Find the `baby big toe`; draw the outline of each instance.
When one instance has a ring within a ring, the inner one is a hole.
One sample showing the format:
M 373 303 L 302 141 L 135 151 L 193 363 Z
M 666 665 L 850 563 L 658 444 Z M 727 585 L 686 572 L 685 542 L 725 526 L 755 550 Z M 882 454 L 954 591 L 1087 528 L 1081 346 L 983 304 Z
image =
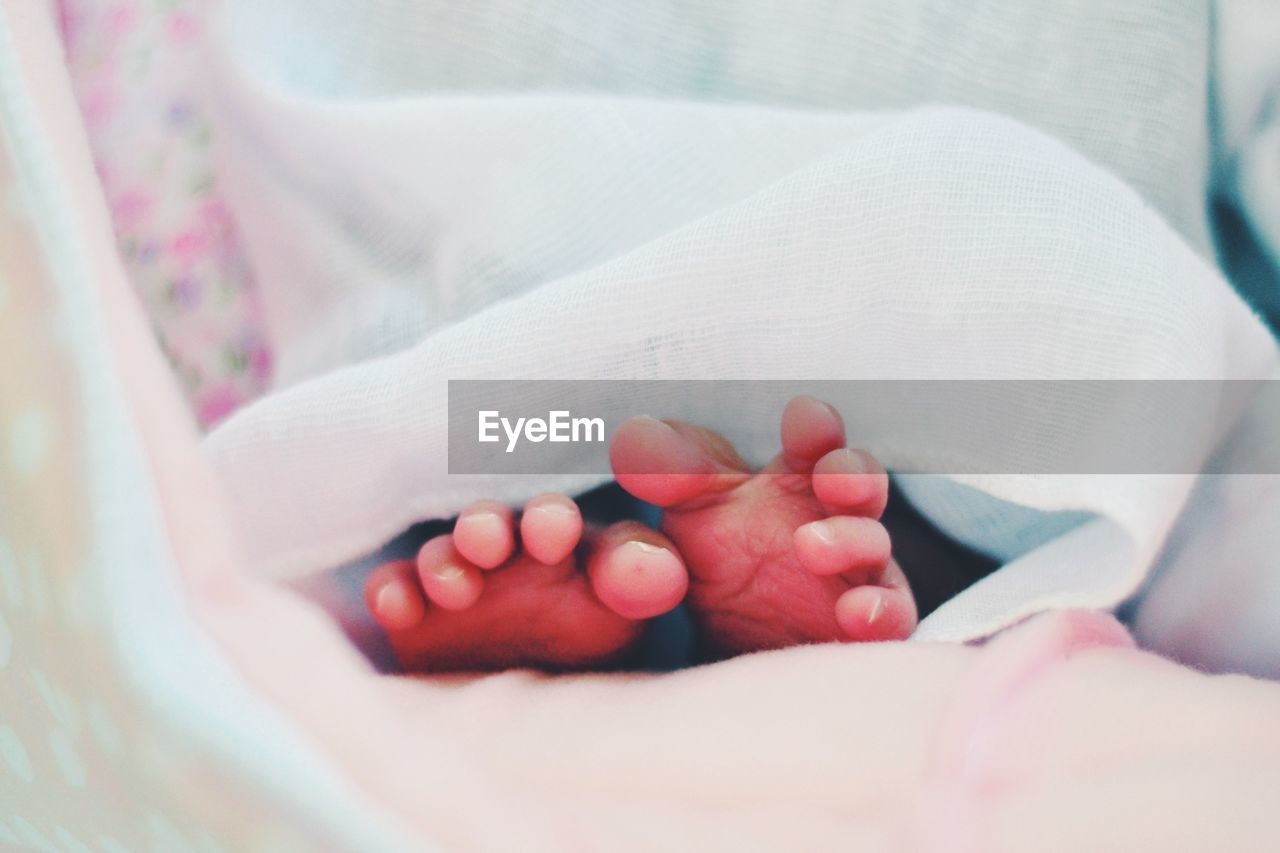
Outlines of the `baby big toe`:
M 835 516 L 801 525 L 793 533 L 793 544 L 799 561 L 810 571 L 819 575 L 832 575 L 846 573 L 877 574 L 888 564 L 891 554 L 891 543 L 886 529 L 875 519 L 851 516 Z
M 505 562 L 512 554 L 515 546 L 513 516 L 509 507 L 496 501 L 478 501 L 463 511 L 456 521 L 453 536 L 454 544 L 461 555 L 472 564 L 483 569 L 493 569 Z
M 781 440 L 784 459 L 789 470 L 802 473 L 811 470 L 817 461 L 826 454 L 845 445 L 845 427 L 839 414 L 832 406 L 815 398 L 807 396 L 798 396 L 789 401 L 783 412 L 781 427 Z
M 859 515 L 878 518 L 883 512 L 888 500 L 888 475 L 876 459 L 865 451 L 842 448 L 827 453 L 814 465 L 812 481 L 814 494 L 822 504 L 833 512 L 849 515 Z
M 541 564 L 555 565 L 568 558 L 580 540 L 583 528 L 583 521 L 579 508 L 573 500 L 563 495 L 545 494 L 532 499 L 526 504 L 520 523 L 522 549 Z
M 634 497 L 660 507 L 675 507 L 713 493 L 729 489 L 747 479 L 747 467 L 727 440 L 713 432 L 687 423 L 661 421 L 644 416 L 628 419 L 616 430 L 610 445 L 610 461 L 615 478 L 621 487 Z
M 417 625 L 424 618 L 426 608 L 421 589 L 418 584 L 415 564 L 409 560 L 399 560 L 383 564 L 375 569 L 366 579 L 364 590 L 366 605 L 380 627 L 389 632 L 407 630 Z
M 481 570 L 463 557 L 456 547 L 450 534 L 433 538 L 423 545 L 418 554 L 416 567 L 419 581 L 424 592 L 432 604 L 447 610 L 464 610 L 474 605 L 481 595 L 484 583 Z
M 671 610 L 683 599 L 688 587 L 689 580 L 686 568 L 671 542 L 660 534 L 635 522 L 620 522 L 607 528 L 601 536 L 587 567 L 588 576 L 597 598 L 616 613 L 629 619 L 648 619 Z

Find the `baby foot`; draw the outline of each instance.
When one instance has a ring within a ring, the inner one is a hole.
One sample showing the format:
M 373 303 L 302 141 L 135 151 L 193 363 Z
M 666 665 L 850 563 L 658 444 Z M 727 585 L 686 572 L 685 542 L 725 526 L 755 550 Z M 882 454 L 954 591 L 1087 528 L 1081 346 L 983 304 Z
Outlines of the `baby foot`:
M 916 605 L 903 572 L 891 556 L 889 536 L 878 520 L 887 503 L 888 479 L 884 469 L 868 453 L 845 448 L 844 424 L 835 409 L 811 397 L 797 397 L 786 406 L 781 425 L 782 452 L 759 473 L 753 473 L 724 437 L 689 424 L 634 417 L 619 427 L 609 451 L 617 482 L 633 496 L 664 508 L 663 527 L 688 565 L 691 579 L 687 604 L 712 653 L 729 654 L 815 642 L 890 640 L 909 637 L 917 621 Z
M 689 580 L 683 563 L 668 538 L 636 522 L 622 521 L 603 528 L 585 528 L 578 506 L 566 496 L 547 494 L 528 501 L 517 525 L 510 507 L 491 501 L 477 502 L 460 515 L 451 534 L 427 540 L 414 559 L 381 564 L 366 580 L 365 595 L 370 612 L 386 633 L 402 670 L 416 672 L 472 671 L 524 667 L 575 669 L 599 665 L 617 658 L 639 638 L 645 620 L 674 608 L 685 594 Z

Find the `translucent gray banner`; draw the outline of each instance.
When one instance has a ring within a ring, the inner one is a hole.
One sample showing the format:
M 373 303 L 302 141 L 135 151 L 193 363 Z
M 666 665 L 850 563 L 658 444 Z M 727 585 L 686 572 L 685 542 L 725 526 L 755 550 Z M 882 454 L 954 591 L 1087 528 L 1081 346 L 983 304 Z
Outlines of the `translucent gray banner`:
M 537 381 L 453 380 L 449 382 L 449 473 L 533 475 L 610 474 L 608 443 L 623 420 L 640 415 L 689 421 L 724 433 L 751 458 L 777 451 L 780 415 L 788 399 L 804 393 L 832 404 L 845 419 L 850 445 L 870 450 L 895 472 L 949 474 L 1280 474 L 1280 382 L 1256 380 L 964 381 L 918 380 L 781 381 Z

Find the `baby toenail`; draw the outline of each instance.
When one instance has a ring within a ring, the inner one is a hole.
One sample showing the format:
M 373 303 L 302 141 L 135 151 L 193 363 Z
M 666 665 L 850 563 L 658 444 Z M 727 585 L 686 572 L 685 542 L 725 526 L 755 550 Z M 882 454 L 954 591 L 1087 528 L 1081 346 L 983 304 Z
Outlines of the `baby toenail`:
M 855 449 L 845 448 L 843 452 L 853 472 L 862 473 L 867 473 L 869 469 L 861 453 Z
M 646 414 L 644 415 L 635 416 L 634 420 L 643 422 L 647 424 L 654 425 L 668 431 L 674 431 L 670 425 L 664 421 Z
M 532 513 L 542 513 L 558 517 L 566 517 L 578 514 L 578 510 L 574 507 L 558 503 L 550 503 L 548 504 L 536 506 L 528 511 Z
M 378 590 L 375 603 L 377 611 L 384 614 L 399 613 L 405 603 L 405 598 L 397 588 L 395 584 L 389 583 Z
M 836 534 L 833 525 L 828 521 L 817 521 L 809 524 L 808 527 L 812 534 L 825 544 L 833 544 L 836 540 Z
M 640 541 L 631 541 L 624 547 L 629 547 L 647 554 L 671 554 L 670 550 L 665 548 Z
M 432 570 L 432 574 L 436 577 L 442 580 L 454 580 L 463 576 L 464 570 L 460 567 L 447 563 L 439 566 Z
M 868 625 L 875 623 L 882 613 L 884 609 L 885 604 L 883 595 L 878 595 L 874 604 L 868 615 L 867 620 Z
M 478 512 L 465 514 L 458 519 L 458 523 L 483 521 L 487 523 L 491 521 L 496 522 L 500 522 L 499 516 L 495 513 L 490 511 L 482 511 Z

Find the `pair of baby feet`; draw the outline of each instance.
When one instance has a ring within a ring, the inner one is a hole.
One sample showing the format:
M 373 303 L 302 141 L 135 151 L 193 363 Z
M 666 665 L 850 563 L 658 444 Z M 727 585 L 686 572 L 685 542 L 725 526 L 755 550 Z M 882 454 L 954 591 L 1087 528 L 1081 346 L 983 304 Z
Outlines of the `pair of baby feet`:
M 639 639 L 646 621 L 685 603 L 707 649 L 718 656 L 810 643 L 904 639 L 915 629 L 917 608 L 903 571 L 891 556 L 889 535 L 879 521 L 888 497 L 888 475 L 868 453 L 846 448 L 844 425 L 835 409 L 811 397 L 797 397 L 786 406 L 781 423 L 781 452 L 761 471 L 753 472 L 724 437 L 691 424 L 635 417 L 618 427 L 609 450 L 617 483 L 632 496 L 664 508 L 661 533 L 632 520 L 601 527 L 585 525 L 577 504 L 564 495 L 548 494 L 529 500 L 518 517 L 506 505 L 483 500 L 459 515 L 452 533 L 426 541 L 414 559 L 379 565 L 365 583 L 366 602 L 405 671 L 430 672 L 516 668 L 578 669 L 602 665 L 618 658 Z

